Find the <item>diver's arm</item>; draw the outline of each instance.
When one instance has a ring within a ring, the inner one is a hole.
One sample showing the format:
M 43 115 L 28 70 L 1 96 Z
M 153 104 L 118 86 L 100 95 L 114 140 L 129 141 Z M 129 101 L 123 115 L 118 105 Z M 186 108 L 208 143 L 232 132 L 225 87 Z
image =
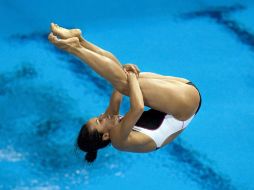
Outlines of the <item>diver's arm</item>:
M 120 147 L 117 148 L 123 148 L 124 144 L 124 143 L 127 139 L 133 127 L 136 123 L 142 114 L 144 110 L 144 104 L 143 97 L 139 84 L 138 80 L 136 76 L 132 71 L 128 75 L 129 92 L 130 100 L 130 108 L 129 112 L 125 115 L 121 121 L 120 126 L 115 129 L 114 133 L 114 137 L 115 138 L 111 139 L 113 144 Z
M 143 95 L 141 91 L 137 77 L 134 72 L 129 72 L 128 77 L 128 81 L 130 93 L 130 112 L 138 112 L 139 114 L 140 110 L 142 115 L 144 108 L 144 106 Z
M 120 105 L 122 101 L 122 95 L 119 91 L 118 92 L 115 88 L 111 96 L 109 105 L 105 112 L 106 115 L 118 115 L 119 113 Z

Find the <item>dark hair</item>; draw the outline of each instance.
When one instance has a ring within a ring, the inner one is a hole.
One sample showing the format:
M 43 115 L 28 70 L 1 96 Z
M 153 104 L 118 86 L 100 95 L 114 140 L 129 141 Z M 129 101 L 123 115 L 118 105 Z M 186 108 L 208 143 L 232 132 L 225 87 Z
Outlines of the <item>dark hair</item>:
M 102 140 L 102 138 L 103 134 L 98 132 L 96 129 L 88 130 L 87 124 L 84 124 L 81 128 L 79 134 L 77 138 L 77 146 L 83 151 L 88 153 L 85 156 L 85 160 L 89 163 L 93 162 L 96 159 L 97 155 L 97 150 L 101 148 L 103 148 L 110 144 L 111 141 L 109 140 Z

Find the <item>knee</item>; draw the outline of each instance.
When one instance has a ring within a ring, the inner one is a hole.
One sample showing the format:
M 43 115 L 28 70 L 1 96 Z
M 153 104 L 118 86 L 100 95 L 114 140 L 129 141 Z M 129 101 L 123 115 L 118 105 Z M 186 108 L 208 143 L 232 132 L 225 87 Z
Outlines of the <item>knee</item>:
M 120 80 L 118 81 L 117 81 L 115 85 L 114 84 L 115 89 L 121 93 L 122 94 L 123 94 L 127 96 L 129 96 L 129 92 L 128 81 L 126 80 Z

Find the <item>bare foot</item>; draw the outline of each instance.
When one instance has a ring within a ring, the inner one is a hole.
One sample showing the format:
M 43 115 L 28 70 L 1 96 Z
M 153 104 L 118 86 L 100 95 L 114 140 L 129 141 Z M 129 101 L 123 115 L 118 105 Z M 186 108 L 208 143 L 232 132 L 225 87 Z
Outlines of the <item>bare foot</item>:
M 82 48 L 82 47 L 79 41 L 78 37 L 73 37 L 66 39 L 59 39 L 51 32 L 48 37 L 49 41 L 57 47 L 66 51 L 70 53 L 74 53 L 76 49 L 81 48 Z
M 67 38 L 78 37 L 78 39 L 81 35 L 81 30 L 79 29 L 68 29 L 58 26 L 57 24 L 51 23 L 51 29 L 54 35 L 58 36 L 63 39 L 69 39 Z

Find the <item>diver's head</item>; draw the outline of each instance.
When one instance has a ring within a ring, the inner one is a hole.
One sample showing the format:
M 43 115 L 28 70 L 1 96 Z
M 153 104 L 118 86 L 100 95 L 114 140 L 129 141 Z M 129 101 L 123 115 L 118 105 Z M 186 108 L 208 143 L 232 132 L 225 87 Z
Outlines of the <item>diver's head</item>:
M 114 116 L 109 116 L 101 115 L 101 116 L 90 119 L 88 122 L 81 127 L 77 140 L 77 145 L 82 151 L 87 152 L 85 159 L 88 162 L 93 162 L 96 158 L 98 149 L 103 148 L 110 144 L 110 130 L 114 127 L 119 123 L 118 117 Z

